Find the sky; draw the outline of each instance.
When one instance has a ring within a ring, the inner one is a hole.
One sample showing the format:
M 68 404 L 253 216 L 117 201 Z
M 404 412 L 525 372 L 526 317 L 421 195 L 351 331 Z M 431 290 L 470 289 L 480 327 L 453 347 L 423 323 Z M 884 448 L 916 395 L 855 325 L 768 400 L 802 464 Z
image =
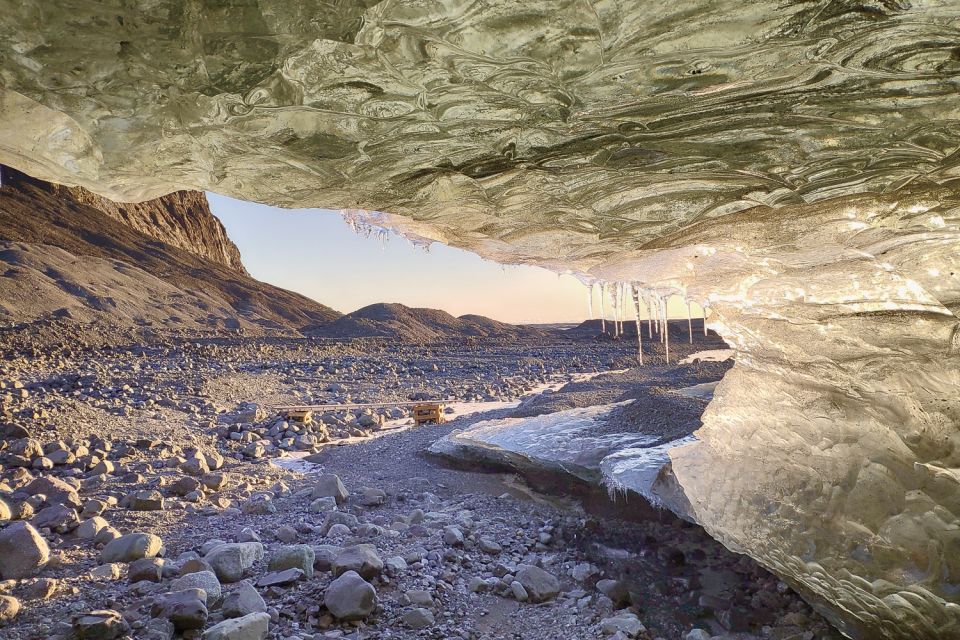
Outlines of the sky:
M 344 314 L 376 302 L 398 302 L 408 306 L 442 309 L 454 315 L 477 314 L 512 323 L 546 323 L 579 322 L 588 317 L 587 288 L 576 278 L 531 266 L 502 266 L 465 251 L 434 242 L 427 251 L 392 233 L 385 243 L 375 236 L 365 237 L 353 231 L 336 211 L 317 209 L 288 210 L 207 193 L 212 212 L 220 219 L 234 243 L 239 247 L 245 267 L 256 279 L 303 294 Z M 599 292 L 594 297 L 594 307 L 599 309 Z

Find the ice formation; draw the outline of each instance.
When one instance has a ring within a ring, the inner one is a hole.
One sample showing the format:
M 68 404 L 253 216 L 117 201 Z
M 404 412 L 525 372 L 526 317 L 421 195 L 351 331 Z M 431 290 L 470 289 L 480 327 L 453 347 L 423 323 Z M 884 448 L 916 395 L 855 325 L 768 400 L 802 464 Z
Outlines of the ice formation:
M 358 209 L 396 231 L 465 248 L 503 263 L 530 263 L 575 273 L 585 280 L 636 287 L 650 312 L 647 337 L 664 340 L 664 298 L 676 294 L 710 309 L 710 323 L 737 352 L 735 366 L 718 388 L 695 442 L 671 452 L 673 480 L 686 496 L 688 514 L 728 546 L 748 553 L 794 585 L 851 636 L 874 640 L 960 637 L 960 334 L 955 313 L 960 305 L 960 109 L 960 6 L 953 0 L 677 0 L 668 4 L 653 0 L 250 0 L 246 2 L 0 0 L 0 161 L 42 178 L 83 186 L 118 200 L 137 200 L 187 187 L 286 206 Z

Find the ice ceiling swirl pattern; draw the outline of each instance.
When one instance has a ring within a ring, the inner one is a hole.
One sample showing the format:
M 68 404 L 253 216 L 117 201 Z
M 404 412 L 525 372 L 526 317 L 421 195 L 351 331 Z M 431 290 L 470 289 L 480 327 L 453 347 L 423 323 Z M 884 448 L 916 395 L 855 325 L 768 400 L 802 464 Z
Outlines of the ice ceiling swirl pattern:
M 180 188 L 197 188 L 280 205 L 379 210 L 369 219 L 507 261 L 536 263 L 611 282 L 631 282 L 651 294 L 679 293 L 710 305 L 716 326 L 738 351 L 737 362 L 710 405 L 699 443 L 674 453 L 673 469 L 694 517 L 725 543 L 753 555 L 802 590 L 850 634 L 866 638 L 946 638 L 960 635 L 960 481 L 958 352 L 960 121 L 960 4 L 955 0 L 521 0 L 150 0 L 0 0 L 0 160 L 44 178 L 83 186 L 119 200 L 140 200 Z

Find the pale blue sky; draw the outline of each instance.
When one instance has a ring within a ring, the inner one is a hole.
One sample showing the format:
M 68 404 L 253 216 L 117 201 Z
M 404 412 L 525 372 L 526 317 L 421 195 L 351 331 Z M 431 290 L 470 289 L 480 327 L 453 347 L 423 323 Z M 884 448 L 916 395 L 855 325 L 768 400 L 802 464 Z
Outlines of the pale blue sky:
M 210 206 L 240 250 L 247 270 L 256 278 L 305 295 L 342 312 L 349 312 L 375 302 L 398 302 L 411 306 L 443 309 L 455 315 L 474 313 L 513 323 L 579 322 L 587 317 L 586 287 L 573 277 L 530 266 L 502 266 L 469 253 L 434 242 L 428 253 L 393 234 L 385 245 L 375 237 L 365 238 L 355 233 L 337 212 L 320 209 L 288 210 L 233 199 L 209 193 Z

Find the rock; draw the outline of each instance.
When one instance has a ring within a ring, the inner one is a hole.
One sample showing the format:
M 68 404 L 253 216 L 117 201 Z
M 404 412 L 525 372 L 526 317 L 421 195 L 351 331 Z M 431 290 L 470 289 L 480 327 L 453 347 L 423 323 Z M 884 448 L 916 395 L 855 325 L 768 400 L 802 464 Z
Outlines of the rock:
M 501 553 L 502 549 L 501 545 L 487 538 L 480 538 L 478 546 L 484 553 L 491 555 L 497 555 Z
M 142 533 L 130 533 L 113 540 L 106 545 L 101 552 L 100 558 L 101 562 L 106 563 L 122 562 L 127 563 L 143 558 L 149 558 L 157 556 L 162 548 L 162 541 L 157 535 Z
M 304 572 L 298 568 L 292 568 L 281 571 L 266 573 L 258 579 L 256 585 L 263 588 L 275 586 L 283 586 L 295 583 L 304 577 Z
M 75 616 L 73 620 L 73 630 L 78 640 L 113 640 L 126 635 L 129 631 L 129 626 L 118 611 L 108 610 L 97 610 Z
M 262 612 L 257 612 L 238 618 L 229 619 L 219 623 L 203 633 L 203 640 L 265 640 L 269 631 L 270 615 Z
M 0 578 L 7 579 L 20 579 L 29 577 L 37 574 L 45 567 L 50 558 L 50 552 L 48 544 L 35 528 L 28 523 L 17 521 L 0 531 Z
M 333 497 L 338 505 L 346 501 L 349 495 L 339 476 L 332 474 L 326 474 L 320 476 L 314 485 L 311 494 L 312 499 L 327 497 Z
M 342 552 L 343 548 L 332 545 L 317 545 L 313 547 L 315 555 L 314 568 L 319 571 L 330 571 L 337 556 Z
M 227 583 L 237 582 L 243 578 L 245 572 L 251 569 L 255 563 L 263 559 L 264 551 L 262 543 L 256 542 L 244 542 L 242 543 L 226 543 L 216 546 L 207 553 L 204 558 L 210 564 L 220 581 Z
M 268 567 L 270 571 L 280 571 L 291 568 L 296 568 L 301 570 L 306 578 L 311 578 L 314 574 L 314 568 L 315 554 L 312 547 L 308 545 L 294 545 L 278 548 L 271 556 Z
M 431 626 L 435 623 L 435 619 L 433 613 L 427 609 L 423 608 L 416 608 L 406 612 L 402 617 L 403 623 L 413 629 L 422 629 Z
M 435 604 L 432 596 L 430 592 L 425 590 L 407 590 L 404 595 L 406 600 L 412 605 L 424 607 L 434 607 Z
M 233 618 L 242 617 L 251 613 L 266 612 L 267 610 L 266 603 L 257 590 L 247 581 L 243 581 L 238 584 L 238 587 L 225 598 L 222 607 L 223 615 L 229 618 Z
M 244 514 L 251 515 L 267 515 L 276 513 L 276 508 L 272 496 L 268 494 L 255 494 L 241 503 L 241 510 Z
M 24 488 L 25 492 L 33 496 L 41 494 L 45 497 L 46 504 L 50 505 L 59 504 L 74 508 L 80 508 L 82 504 L 76 490 L 73 486 L 58 478 L 48 476 L 44 476 L 35 479 Z
M 98 566 L 90 570 L 90 576 L 95 579 L 102 580 L 114 580 L 119 579 L 122 574 L 122 565 L 118 563 L 111 563 Z
M 628 638 L 636 638 L 646 630 L 644 626 L 635 614 L 627 612 L 623 612 L 613 617 L 601 620 L 601 628 L 604 633 L 608 635 L 614 635 L 619 632 Z
M 28 586 L 24 592 L 24 597 L 29 600 L 48 600 L 54 596 L 58 590 L 59 584 L 57 580 L 50 578 L 44 578 L 36 580 L 33 584 Z
M 206 605 L 207 595 L 202 589 L 194 588 L 167 593 L 158 597 L 151 607 L 151 616 L 167 618 L 172 622 L 176 631 L 181 632 L 194 629 L 201 629 L 207 624 L 208 612 Z
M 359 544 L 345 549 L 337 556 L 332 565 L 332 570 L 335 577 L 342 575 L 347 572 L 354 571 L 367 581 L 382 573 L 384 565 L 374 546 L 369 544 Z
M 321 534 L 329 536 L 331 528 L 337 525 L 342 525 L 348 528 L 348 531 L 353 528 L 359 526 L 359 521 L 357 517 L 351 514 L 335 511 L 327 514 L 321 529 Z
M 442 538 L 444 543 L 449 546 L 463 546 L 464 542 L 464 535 L 461 529 L 453 524 L 448 526 L 444 527 Z
M 200 571 L 182 576 L 172 581 L 170 585 L 170 591 L 181 591 L 189 589 L 201 589 L 206 593 L 208 605 L 212 605 L 220 601 L 222 597 L 222 588 L 215 574 L 208 571 Z
M 616 607 L 622 606 L 630 603 L 629 589 L 627 583 L 617 580 L 606 579 L 598 581 L 596 585 L 597 589 L 612 601 Z
M 172 622 L 164 618 L 153 618 L 146 622 L 142 630 L 139 631 L 137 638 L 145 640 L 173 640 L 175 633 L 175 629 Z
M 324 596 L 324 604 L 335 618 L 348 621 L 365 619 L 374 609 L 376 604 L 376 590 L 355 571 L 347 571 L 334 580 L 327 589 Z
M 360 490 L 360 504 L 364 506 L 380 506 L 386 503 L 387 496 L 383 490 L 369 487 L 365 487 Z
M 524 588 L 527 592 L 531 602 L 538 603 L 546 601 L 554 598 L 559 594 L 560 586 L 558 579 L 551 574 L 538 567 L 527 565 L 522 565 L 516 575 L 516 579 Z
M 155 490 L 142 490 L 135 493 L 130 497 L 128 505 L 131 510 L 138 511 L 158 511 L 164 509 L 164 499 L 161 493 Z
M 683 640 L 711 640 L 711 635 L 707 632 L 702 629 L 696 628 L 687 633 L 683 636 Z
M 510 583 L 510 588 L 513 595 L 515 599 L 521 602 L 526 602 L 529 598 L 529 594 L 520 582 L 515 580 Z
M 73 529 L 78 525 L 79 521 L 76 511 L 71 507 L 60 504 L 55 504 L 44 508 L 37 513 L 31 520 L 31 524 L 40 530 L 45 528 L 63 533 Z
M 395 575 L 407 569 L 408 567 L 407 562 L 401 556 L 393 556 L 384 561 L 384 566 L 388 573 Z
M 312 501 L 310 505 L 310 511 L 314 513 L 320 513 L 337 509 L 336 499 L 330 495 L 326 497 L 318 498 Z
M 99 516 L 93 516 L 81 522 L 73 532 L 76 537 L 85 540 L 93 540 L 101 530 L 109 526 L 109 523 L 103 518 Z
M 6 524 L 8 522 L 13 519 L 13 510 L 7 501 L 1 498 L 0 499 L 0 525 Z
M 12 621 L 16 617 L 20 610 L 20 602 L 12 596 L 0 595 L 0 625 L 6 624 Z
M 154 557 L 150 558 L 141 558 L 131 563 L 128 568 L 128 580 L 132 583 L 141 581 L 156 582 L 160 582 L 162 578 L 164 562 L 159 558 Z
M 296 529 L 289 525 L 283 525 L 276 530 L 276 538 L 280 541 L 289 544 L 295 541 L 299 537 Z

